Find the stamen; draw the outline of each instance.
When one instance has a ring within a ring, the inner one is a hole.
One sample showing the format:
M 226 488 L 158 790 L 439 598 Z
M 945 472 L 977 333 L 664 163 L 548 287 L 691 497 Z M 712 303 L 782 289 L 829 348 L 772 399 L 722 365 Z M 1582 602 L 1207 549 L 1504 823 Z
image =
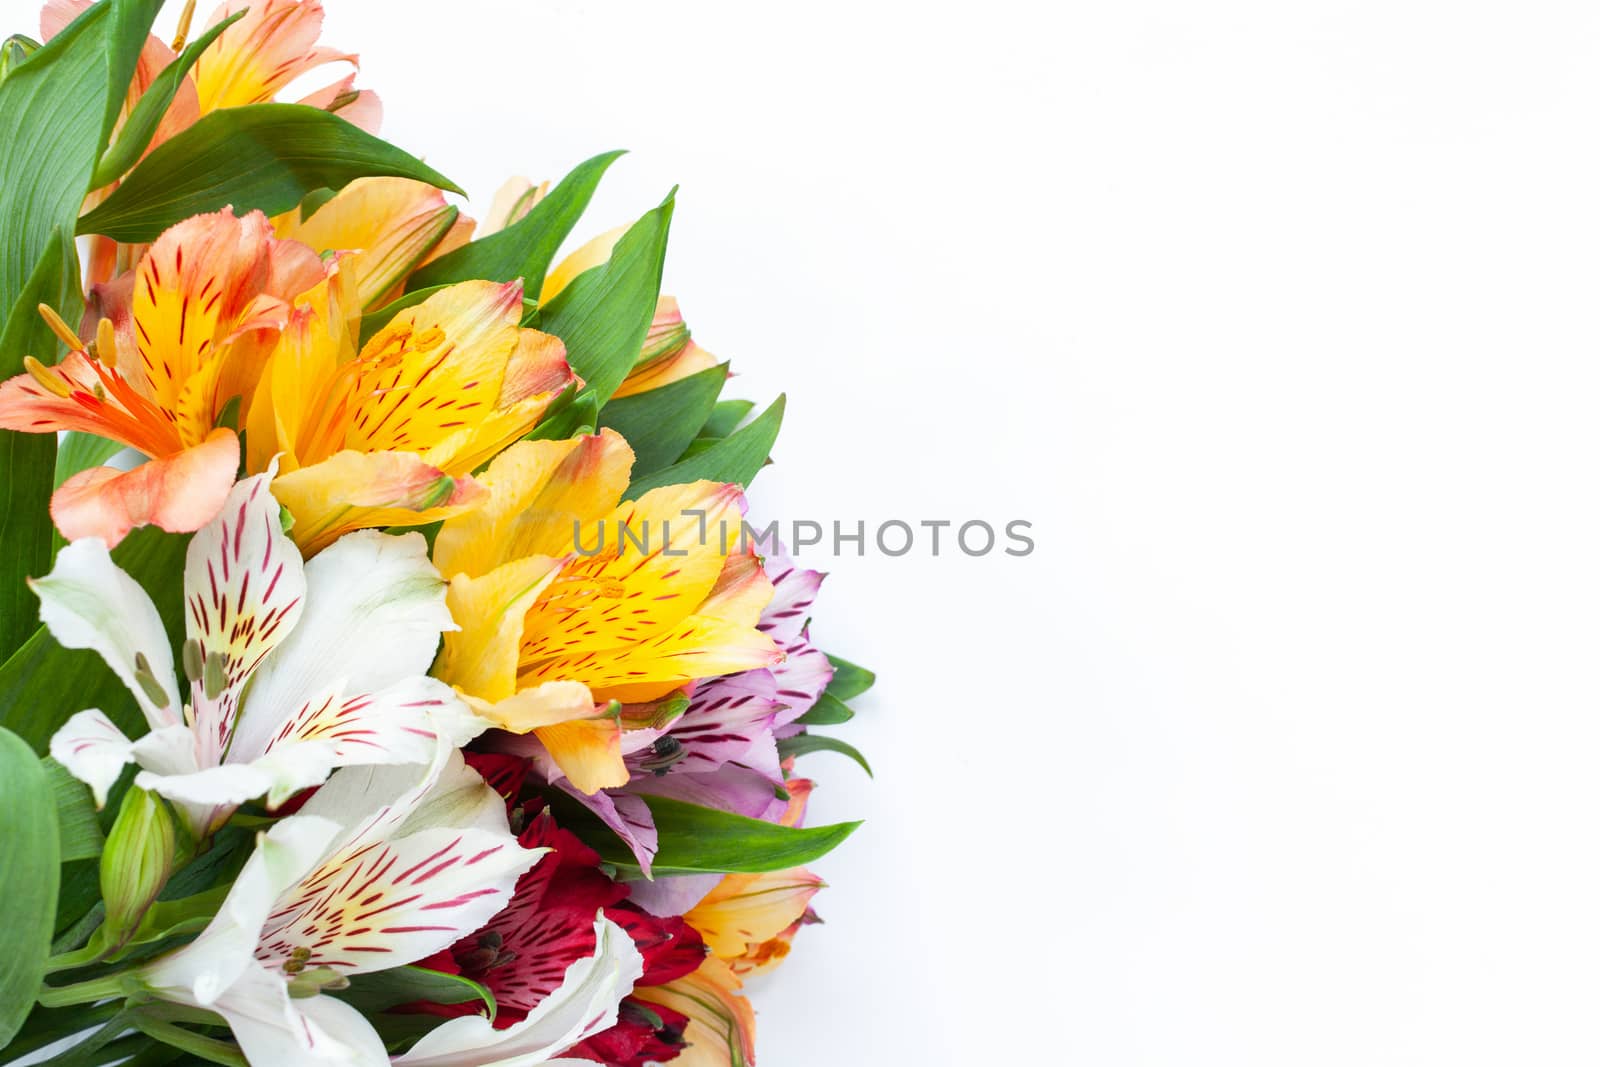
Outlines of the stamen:
M 107 367 L 114 369 L 116 365 L 116 345 L 115 330 L 109 318 L 101 318 L 97 326 L 97 333 L 94 345 L 94 355 L 96 359 Z
M 204 661 L 200 643 L 197 639 L 191 638 L 185 641 L 182 650 L 182 658 L 185 675 L 191 684 L 200 682 L 203 676 Z
M 159 708 L 167 708 L 171 699 L 154 675 L 147 658 L 143 652 L 137 652 L 135 659 L 135 681 L 154 704 Z
M 52 332 L 66 345 L 73 351 L 83 351 L 86 347 L 84 343 L 53 308 L 46 304 L 40 303 L 37 308 L 38 312 Z
M 181 53 L 185 48 L 196 6 L 196 0 L 187 0 L 179 19 L 177 29 L 173 38 L 171 47 L 174 53 Z
M 220 651 L 212 651 L 206 655 L 203 666 L 203 686 L 207 699 L 216 700 L 226 688 L 228 680 L 228 656 Z
M 55 396 L 62 398 L 70 397 L 73 391 L 71 386 L 62 376 L 52 369 L 45 366 L 33 356 L 25 355 L 23 359 L 24 369 L 39 385 Z

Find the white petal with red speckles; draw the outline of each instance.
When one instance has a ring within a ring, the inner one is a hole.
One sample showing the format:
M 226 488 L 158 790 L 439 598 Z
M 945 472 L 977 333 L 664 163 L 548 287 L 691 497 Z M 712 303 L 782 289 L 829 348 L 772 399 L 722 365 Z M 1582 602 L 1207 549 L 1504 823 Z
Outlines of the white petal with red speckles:
M 97 808 L 104 807 L 108 790 L 120 776 L 124 766 L 134 759 L 132 742 L 98 709 L 88 709 L 74 715 L 55 732 L 50 741 L 50 756 L 63 766 L 68 772 L 91 788 Z

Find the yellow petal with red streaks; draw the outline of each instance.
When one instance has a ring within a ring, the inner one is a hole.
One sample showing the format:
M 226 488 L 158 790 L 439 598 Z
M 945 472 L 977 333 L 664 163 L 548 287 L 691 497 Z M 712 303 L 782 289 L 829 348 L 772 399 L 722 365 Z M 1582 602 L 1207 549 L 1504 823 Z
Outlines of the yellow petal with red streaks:
M 271 492 L 295 519 L 290 534 L 308 557 L 346 533 L 357 529 L 423 525 L 448 518 L 480 503 L 486 493 L 471 478 L 455 478 L 430 465 L 412 452 L 344 452 L 276 478 Z
M 359 252 L 348 267 L 356 276 L 355 286 L 360 305 L 369 309 L 407 276 L 450 230 L 458 214 L 439 190 L 423 182 L 397 177 L 374 177 L 355 180 L 304 221 L 294 212 L 277 223 L 278 237 L 296 239 L 319 252 L 340 251 Z
M 435 444 L 429 454 L 434 461 L 453 470 L 473 471 L 534 429 L 551 405 L 570 385 L 582 385 L 566 361 L 566 347 L 560 339 L 533 329 L 518 328 L 516 343 L 505 366 L 500 391 L 493 409 Z
M 822 880 L 802 867 L 776 872 L 728 875 L 683 918 L 701 933 L 714 955 L 730 960 L 743 955 L 749 946 L 757 945 L 779 935 L 804 915 L 811 899 L 823 886 Z
M 672 1062 L 677 1067 L 754 1067 L 755 1016 L 748 1000 L 738 993 L 742 983 L 725 962 L 709 956 L 694 973 L 664 985 L 635 988 L 633 995 L 638 1000 L 663 1006 L 681 1013 L 690 1019 L 683 1036 L 687 1046 Z
M 575 720 L 593 717 L 596 713 L 595 703 L 587 688 L 578 683 L 558 681 L 524 690 L 498 702 L 490 702 L 462 693 L 462 698 L 482 720 L 509 732 L 521 734 Z
M 471 697 L 495 704 L 516 695 L 518 651 L 526 611 L 556 576 L 560 561 L 546 557 L 532 557 L 511 561 L 479 577 L 454 576 L 447 591 L 447 607 L 461 629 L 444 633 L 442 650 L 433 674 Z
M 193 71 L 202 112 L 271 101 L 279 90 L 314 68 L 332 62 L 356 62 L 356 57 L 317 47 L 323 24 L 323 8 L 318 0 L 230 0 L 215 11 L 210 26 L 247 6 L 250 12 L 226 30 L 199 59 Z
M 592 795 L 605 788 L 618 788 L 628 783 L 631 775 L 621 755 L 621 724 L 617 717 L 605 714 L 586 719 L 575 720 L 536 729 L 534 733 L 572 784 L 582 792 Z
M 529 556 L 564 556 L 575 551 L 575 529 L 613 511 L 626 488 L 635 455 L 622 436 L 608 429 L 599 433 L 560 441 L 521 441 L 496 456 L 479 478 L 490 496 L 481 508 L 445 523 L 435 542 L 434 560 L 443 575 L 481 575 L 503 562 Z
M 216 429 L 204 443 L 124 472 L 108 467 L 95 467 L 71 477 L 52 495 L 50 515 L 68 541 L 97 536 L 113 547 L 135 527 L 153 524 L 171 532 L 194 532 L 212 520 L 223 505 L 234 482 L 239 460 L 239 442 L 232 430 Z
M 417 306 L 400 312 L 362 348 L 359 381 L 353 391 L 353 407 L 345 446 L 363 451 L 392 450 L 423 451 L 478 424 L 497 408 L 508 363 L 520 344 L 521 284 L 474 281 L 451 286 Z
M 647 640 L 626 647 L 593 654 L 562 656 L 546 660 L 522 673 L 523 682 L 556 677 L 577 677 L 592 689 L 597 701 L 615 700 L 628 704 L 657 699 L 690 681 L 774 666 L 783 661 L 784 653 L 772 639 L 753 628 L 695 614 Z
M 276 241 L 265 216 L 255 211 L 239 219 L 229 209 L 184 220 L 162 234 L 136 268 L 131 292 L 124 301 L 109 295 L 107 312 L 117 330 L 116 369 L 175 422 L 186 444 L 205 439 L 223 408 L 258 369 L 274 332 L 287 317 L 291 299 L 323 280 L 324 266 L 312 250 L 298 243 Z

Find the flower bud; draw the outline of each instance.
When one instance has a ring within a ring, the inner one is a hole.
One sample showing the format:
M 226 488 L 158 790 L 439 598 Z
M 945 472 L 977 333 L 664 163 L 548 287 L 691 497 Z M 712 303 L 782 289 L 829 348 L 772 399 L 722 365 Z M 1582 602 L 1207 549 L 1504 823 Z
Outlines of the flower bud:
M 160 798 L 137 787 L 132 787 L 126 794 L 102 852 L 100 874 L 101 890 L 106 909 L 105 934 L 115 943 L 121 943 L 136 930 L 145 913 L 165 885 L 172 870 L 178 846 L 176 830 L 170 810 Z

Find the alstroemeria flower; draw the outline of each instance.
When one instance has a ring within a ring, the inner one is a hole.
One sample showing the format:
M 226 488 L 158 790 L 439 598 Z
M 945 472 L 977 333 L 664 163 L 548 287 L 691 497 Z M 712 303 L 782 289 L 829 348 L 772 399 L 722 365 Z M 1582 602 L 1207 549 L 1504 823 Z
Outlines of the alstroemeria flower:
M 303 220 L 298 208 L 273 220 L 279 238 L 298 240 L 320 253 L 347 252 L 354 254 L 341 260 L 341 270 L 353 276 L 356 302 L 363 309 L 381 307 L 399 296 L 405 279 L 420 265 L 468 241 L 474 224 L 446 201 L 441 191 L 425 183 L 400 177 L 371 177 L 354 180 Z
M 515 821 L 526 823 L 518 838 L 524 847 L 549 850 L 539 865 L 521 877 L 511 901 L 482 927 L 419 965 L 475 979 L 491 991 L 499 1010 L 492 1026 L 502 1030 L 516 1025 L 557 990 L 567 969 L 595 951 L 594 917 L 598 910 L 627 933 L 644 961 L 634 987 L 665 984 L 694 972 L 705 958 L 707 949 L 699 934 L 679 916 L 655 917 L 628 903 L 628 887 L 611 879 L 600 868 L 600 857 L 568 831 L 561 829 L 536 800 L 524 805 L 519 799 L 527 762 L 507 756 L 469 753 L 466 758 L 507 801 Z M 647 1051 L 668 1059 L 681 1043 L 671 1022 L 649 1020 L 636 1002 L 624 1001 L 617 1025 L 594 1036 L 570 1054 L 629 1064 Z M 472 1005 L 412 1004 L 406 1010 L 453 1016 L 473 1013 Z M 602 1058 L 591 1054 L 597 1048 L 606 1050 Z
M 826 655 L 810 643 L 808 629 L 810 610 L 824 575 L 799 567 L 776 545 L 772 555 L 760 561 L 751 553 L 731 557 L 720 582 L 724 595 L 765 593 L 764 573 L 772 592 L 756 626 L 784 650 L 785 660 L 771 667 L 715 678 L 695 685 L 685 711 L 661 726 L 645 725 L 624 735 L 625 761 L 631 776 L 625 785 L 588 794 L 574 787 L 542 747 L 506 740 L 496 742 L 511 751 L 526 752 L 542 779 L 579 799 L 628 844 L 647 876 L 657 848 L 655 823 L 643 795 L 660 795 L 753 818 L 776 820 L 785 809 L 778 795 L 784 782 L 775 739 L 796 728 L 790 725 L 814 705 L 834 673 Z M 650 721 L 650 710 L 624 707 L 622 722 Z
M 609 431 L 565 441 L 517 443 L 496 458 L 480 478 L 490 494 L 480 509 L 445 522 L 435 542 L 435 561 L 451 581 L 448 604 L 465 629 L 448 637 L 434 673 L 460 690 L 480 713 L 515 734 L 532 731 L 564 774 L 584 793 L 625 784 L 631 775 L 624 761 L 624 722 L 609 706 L 660 700 L 696 679 L 773 665 L 783 658 L 777 644 L 755 627 L 770 590 L 760 574 L 739 583 L 723 582 L 724 570 L 748 571 L 736 549 L 745 500 L 739 487 L 706 481 L 651 490 L 635 501 L 623 502 L 633 456 L 623 438 Z
M 62 726 L 51 741 L 51 755 L 90 787 L 101 804 L 127 761 L 141 766 L 137 784 L 177 802 L 198 835 L 208 833 L 240 803 L 263 795 L 273 807 L 300 789 L 321 783 L 336 765 L 428 762 L 440 736 L 461 744 L 481 728 L 447 686 L 425 676 L 443 631 L 454 627 L 444 603 L 444 588 L 420 535 L 390 536 L 368 531 L 345 538 L 307 565 L 281 527 L 279 507 L 269 491 L 270 473 L 239 482 L 219 516 L 197 534 L 188 547 L 183 589 L 187 638 L 183 655 L 190 700 L 183 704 L 165 631 L 146 591 L 113 563 L 104 543 L 91 538 L 63 548 L 50 575 L 33 582 L 44 624 L 64 647 L 94 649 L 128 686 L 152 731 L 132 742 L 98 709 L 80 712 Z
M 240 450 L 236 433 L 224 424 L 227 412 L 253 384 L 265 356 L 288 317 L 292 299 L 324 279 L 324 265 L 308 246 L 274 240 L 267 218 L 257 211 L 238 219 L 228 210 L 187 219 L 163 233 L 133 273 L 96 290 L 105 321 L 94 345 L 80 346 L 54 368 L 29 361 L 29 371 L 0 384 L 0 428 L 41 434 L 73 429 L 112 439 L 150 458 L 129 472 L 101 466 L 68 478 L 51 500 L 51 515 L 68 540 L 94 536 L 113 546 L 134 527 L 151 523 L 173 532 L 193 532 L 214 517 L 235 480 Z
M 542 854 L 522 848 L 509 830 L 503 802 L 448 746 L 440 745 L 426 767 L 347 768 L 331 778 L 300 811 L 264 833 L 212 923 L 190 944 L 139 968 L 138 980 L 157 998 L 209 1009 L 224 1017 L 250 1063 L 389 1064 L 382 1041 L 359 1011 L 318 991 L 350 976 L 388 969 L 422 959 L 479 925 L 505 905 L 518 879 Z M 590 965 L 608 967 L 610 983 L 629 982 L 630 948 L 608 937 Z M 606 1005 L 585 999 L 592 985 L 582 980 L 556 994 L 562 1005 L 582 1001 L 587 1022 L 604 1022 Z M 551 1027 L 547 1018 L 534 1023 L 562 1040 L 584 1028 Z
M 339 271 L 298 303 L 251 400 L 248 418 L 248 469 L 260 470 L 273 455 L 281 455 L 282 471 L 273 490 L 296 519 L 292 535 L 302 548 L 312 554 L 349 529 L 422 524 L 453 516 L 476 505 L 485 493 L 469 474 L 535 426 L 554 399 L 577 380 L 565 360 L 565 346 L 552 335 L 521 327 L 522 284 L 472 281 L 451 286 L 397 315 L 356 351 L 354 309 L 347 282 Z

